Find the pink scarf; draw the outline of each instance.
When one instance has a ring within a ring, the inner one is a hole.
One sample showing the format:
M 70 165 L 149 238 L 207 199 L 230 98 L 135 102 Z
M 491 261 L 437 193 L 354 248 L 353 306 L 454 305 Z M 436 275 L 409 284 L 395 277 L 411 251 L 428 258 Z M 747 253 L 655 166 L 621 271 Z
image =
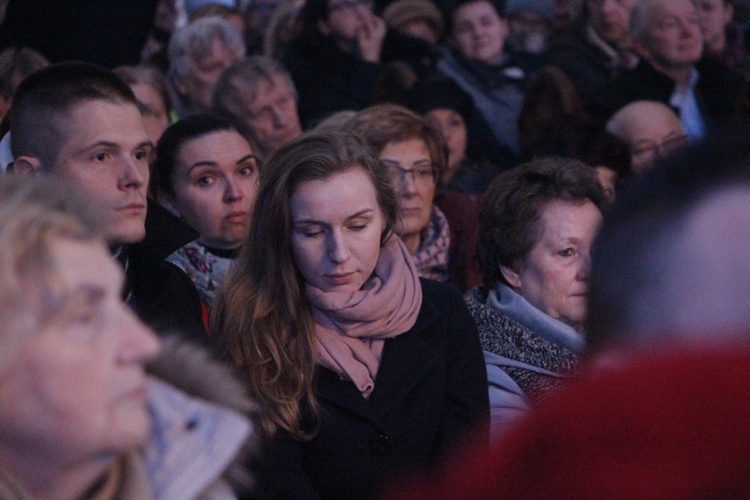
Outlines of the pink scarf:
M 415 324 L 422 303 L 422 291 L 416 269 L 405 246 L 399 238 L 393 234 L 381 249 L 374 272 L 361 289 L 355 292 L 325 292 L 311 285 L 307 284 L 307 294 L 312 306 L 317 338 L 316 353 L 318 363 L 353 382 L 366 399 L 371 394 L 379 366 L 385 339 L 394 337 L 407 331 Z

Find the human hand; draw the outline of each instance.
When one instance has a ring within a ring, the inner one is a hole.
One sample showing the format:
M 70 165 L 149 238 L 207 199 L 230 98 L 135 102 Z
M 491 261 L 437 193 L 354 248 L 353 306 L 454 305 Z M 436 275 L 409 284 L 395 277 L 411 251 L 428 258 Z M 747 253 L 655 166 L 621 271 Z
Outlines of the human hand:
M 383 44 L 387 30 L 387 28 L 383 19 L 370 12 L 366 17 L 362 27 L 357 34 L 357 41 L 361 57 L 365 61 L 375 63 L 379 63 Z

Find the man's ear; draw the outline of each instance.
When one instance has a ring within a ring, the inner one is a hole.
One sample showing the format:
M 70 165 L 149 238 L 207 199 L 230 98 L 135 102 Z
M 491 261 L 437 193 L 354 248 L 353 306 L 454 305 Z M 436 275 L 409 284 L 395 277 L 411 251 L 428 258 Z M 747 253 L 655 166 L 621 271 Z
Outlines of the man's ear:
M 22 155 L 14 160 L 12 171 L 15 175 L 29 175 L 36 176 L 41 174 L 41 162 L 38 158 L 34 156 Z
M 323 19 L 319 19 L 317 22 L 317 27 L 319 32 L 325 36 L 329 36 L 331 33 L 331 29 L 327 22 Z
M 501 273 L 506 281 L 514 288 L 519 289 L 521 288 L 521 282 L 520 278 L 519 273 L 508 267 L 501 265 L 499 265 Z

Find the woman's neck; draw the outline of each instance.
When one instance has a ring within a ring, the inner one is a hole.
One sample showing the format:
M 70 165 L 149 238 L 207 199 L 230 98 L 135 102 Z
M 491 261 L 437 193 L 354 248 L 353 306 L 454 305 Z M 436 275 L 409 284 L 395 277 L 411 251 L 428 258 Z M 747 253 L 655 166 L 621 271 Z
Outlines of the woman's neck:
M 410 255 L 415 255 L 419 248 L 421 242 L 421 238 L 418 232 L 414 234 L 402 235 L 401 238 L 408 251 Z

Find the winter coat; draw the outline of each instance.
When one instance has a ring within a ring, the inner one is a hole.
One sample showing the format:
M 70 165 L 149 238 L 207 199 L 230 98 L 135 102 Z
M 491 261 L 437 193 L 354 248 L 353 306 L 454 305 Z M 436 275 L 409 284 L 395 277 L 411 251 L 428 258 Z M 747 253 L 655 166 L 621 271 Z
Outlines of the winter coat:
M 740 74 L 711 59 L 705 58 L 695 65 L 700 77 L 695 88 L 696 99 L 703 118 L 707 126 L 724 124 L 747 118 L 748 91 L 749 87 L 746 79 Z M 675 88 L 675 80 L 657 71 L 648 61 L 642 60 L 633 71 L 622 76 L 604 88 L 596 101 L 596 113 L 606 119 L 628 103 L 639 100 L 659 101 L 670 107 L 670 99 Z
M 245 465 L 257 452 L 258 445 L 253 426 L 256 407 L 246 395 L 244 387 L 224 364 L 213 359 L 208 351 L 174 337 L 168 337 L 162 343 L 162 354 L 148 366 L 150 378 L 147 390 L 147 399 L 152 426 L 151 436 L 144 451 L 145 462 L 155 499 L 196 498 L 222 499 L 249 496 L 253 486 L 253 477 Z
M 129 304 L 140 318 L 159 333 L 177 331 L 194 341 L 207 344 L 208 338 L 202 317 L 202 307 L 196 288 L 190 279 L 180 268 L 164 260 L 173 252 L 199 236 L 199 234 L 156 202 L 149 201 L 146 220 L 146 238 L 141 242 L 129 245 L 126 268 L 127 283 L 130 290 Z
M 260 489 L 272 498 L 373 498 L 401 477 L 433 464 L 470 434 L 486 432 L 488 405 L 485 370 L 476 330 L 456 289 L 431 280 L 422 279 L 423 303 L 416 323 L 409 331 L 386 341 L 374 388 L 369 400 L 364 398 L 354 385 L 326 368 L 320 367 L 314 391 L 322 408 L 321 426 L 314 439 L 302 442 L 280 432 L 268 445 L 259 475 Z
M 502 425 L 513 419 L 525 410 L 529 409 L 559 392 L 565 385 L 567 380 L 579 370 L 580 356 L 566 348 L 551 342 L 536 334 L 528 328 L 503 314 L 485 305 L 487 298 L 478 285 L 464 295 L 464 300 L 471 315 L 477 326 L 485 357 L 489 378 L 489 387 L 494 435 L 503 433 Z

